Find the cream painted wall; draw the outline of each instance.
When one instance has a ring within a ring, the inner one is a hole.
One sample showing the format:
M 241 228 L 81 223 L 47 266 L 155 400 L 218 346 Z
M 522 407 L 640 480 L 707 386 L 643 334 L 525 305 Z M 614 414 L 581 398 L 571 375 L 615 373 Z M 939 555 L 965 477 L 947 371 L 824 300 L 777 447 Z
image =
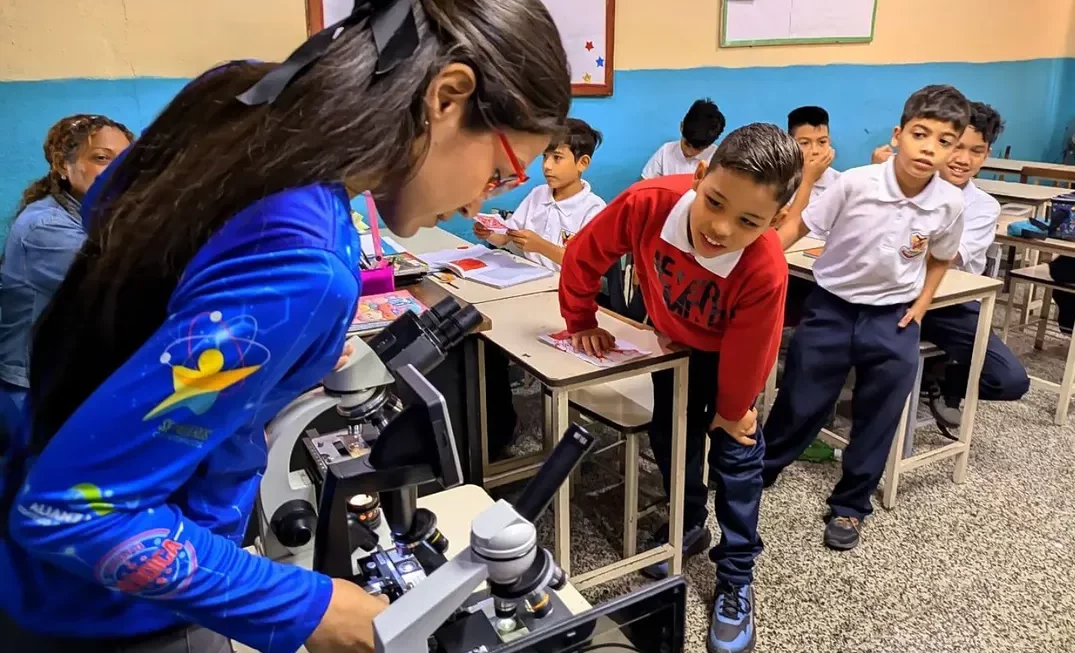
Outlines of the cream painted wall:
M 686 68 L 710 66 L 734 67 L 840 63 L 980 62 L 1075 56 L 1075 0 L 880 0 L 874 42 L 862 44 L 719 49 L 720 0 L 617 0 L 615 65 L 620 70 Z M 234 58 L 281 59 L 305 37 L 305 0 L 0 0 L 0 79 L 23 80 L 83 77 L 118 78 L 137 76 L 190 77 L 219 62 Z
M 669 69 L 712 66 L 733 67 L 807 65 L 835 63 L 860 63 L 985 62 L 1075 56 L 1075 31 L 1069 35 L 1075 21 L 1075 0 L 878 0 L 874 41 L 864 44 L 774 46 L 761 48 L 719 48 L 721 0 L 617 0 L 615 62 L 617 69 Z
M 0 0 L 0 80 L 31 80 L 80 77 L 121 78 L 138 76 L 191 77 L 222 61 L 241 58 L 281 60 L 305 38 L 305 1 L 299 0 Z

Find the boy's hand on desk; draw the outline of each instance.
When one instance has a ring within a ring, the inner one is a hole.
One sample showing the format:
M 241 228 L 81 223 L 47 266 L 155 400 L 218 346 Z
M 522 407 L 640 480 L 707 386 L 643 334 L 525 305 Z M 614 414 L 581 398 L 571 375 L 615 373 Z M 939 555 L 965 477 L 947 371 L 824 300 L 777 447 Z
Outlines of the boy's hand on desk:
M 550 243 L 536 233 L 530 230 L 510 230 L 506 233 L 512 240 L 515 245 L 521 250 L 528 253 L 542 253 L 543 249 Z
M 711 425 L 711 430 L 718 429 L 724 430 L 735 440 L 740 444 L 744 446 L 752 446 L 756 444 L 756 439 L 752 438 L 757 429 L 757 410 L 752 407 L 742 418 L 734 422 L 726 420 L 721 417 L 719 413 L 715 415 Z
M 600 356 L 612 350 L 615 346 L 615 337 L 607 331 L 599 327 L 586 330 L 571 335 L 571 342 L 574 348 L 591 356 Z
M 913 321 L 921 325 L 923 317 L 926 312 L 927 308 L 926 306 L 920 306 L 917 301 L 910 306 L 901 320 L 898 325 L 902 328 L 909 326 Z

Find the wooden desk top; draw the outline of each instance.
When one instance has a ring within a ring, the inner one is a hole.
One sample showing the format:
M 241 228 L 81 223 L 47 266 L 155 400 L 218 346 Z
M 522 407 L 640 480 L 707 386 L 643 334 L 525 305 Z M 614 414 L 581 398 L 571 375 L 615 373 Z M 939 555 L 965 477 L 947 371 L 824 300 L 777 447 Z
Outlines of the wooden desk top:
M 1072 192 L 1071 189 L 1003 181 L 984 179 L 975 179 L 974 182 L 977 187 L 998 199 L 1002 199 L 1038 203 L 1043 203 L 1061 195 Z
M 1075 242 L 1054 238 L 1047 238 L 1043 240 L 1012 236 L 1007 233 L 1007 229 L 1010 223 L 1027 220 L 1022 216 L 1014 216 L 1002 213 L 998 219 L 995 236 L 995 241 L 1006 244 L 1023 246 L 1035 250 L 1062 255 L 1075 255 Z
M 1010 159 L 996 158 L 991 157 L 986 159 L 981 170 L 1008 173 L 1020 174 L 1024 167 L 1030 166 L 1044 169 L 1062 171 L 1075 171 L 1075 165 L 1050 163 L 1034 161 Z
M 1002 281 L 982 275 L 976 275 L 957 270 L 949 270 L 945 275 L 935 295 L 930 308 L 939 308 L 974 300 L 979 299 L 991 293 L 996 293 L 1003 285 Z M 787 253 L 786 258 L 791 272 L 797 276 L 812 280 L 813 276 L 812 270 L 815 259 L 807 256 L 801 252 Z
M 650 328 L 602 310 L 597 314 L 599 325 L 614 335 L 652 353 L 615 367 L 600 368 L 538 340 L 540 335 L 563 330 L 566 326 L 560 314 L 558 296 L 554 293 L 542 293 L 482 304 L 481 309 L 494 323 L 495 327 L 481 336 L 499 347 L 548 387 L 561 387 L 594 381 L 606 376 L 626 371 L 643 369 L 661 363 L 687 357 L 690 350 L 673 345 Z
M 409 291 L 420 301 L 427 307 L 431 307 L 446 297 L 453 296 L 446 288 L 430 279 L 426 278 L 417 283 L 406 286 L 399 286 L 399 289 Z M 482 313 L 483 321 L 474 332 L 483 332 L 492 329 L 492 322 L 488 316 Z M 474 304 L 462 298 L 456 297 L 466 303 Z
M 456 277 L 449 274 L 437 274 L 428 276 L 432 282 L 454 296 L 471 304 L 478 304 L 531 294 L 556 291 L 559 284 L 559 274 L 555 273 L 548 277 L 502 289 Z M 422 229 L 412 238 L 397 238 L 397 241 L 411 252 L 419 256 L 423 253 L 455 248 L 468 247 L 473 244 L 438 227 L 427 229 Z

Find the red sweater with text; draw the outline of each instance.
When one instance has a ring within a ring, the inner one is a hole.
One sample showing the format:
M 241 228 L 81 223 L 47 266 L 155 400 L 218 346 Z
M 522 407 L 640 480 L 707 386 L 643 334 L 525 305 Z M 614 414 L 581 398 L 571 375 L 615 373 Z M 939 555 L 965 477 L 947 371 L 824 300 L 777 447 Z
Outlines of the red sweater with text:
M 700 266 L 692 252 L 685 252 L 662 239 L 661 230 L 673 207 L 691 187 L 692 175 L 678 175 L 639 182 L 620 195 L 568 243 L 563 261 L 559 291 L 560 307 L 570 333 L 597 327 L 597 298 L 603 274 L 625 253 L 633 254 L 646 309 L 656 329 L 679 343 L 698 350 L 719 353 L 717 412 L 726 420 L 738 420 L 751 408 L 777 357 L 781 335 L 788 269 L 777 233 L 771 229 L 744 250 L 741 259 L 725 279 Z

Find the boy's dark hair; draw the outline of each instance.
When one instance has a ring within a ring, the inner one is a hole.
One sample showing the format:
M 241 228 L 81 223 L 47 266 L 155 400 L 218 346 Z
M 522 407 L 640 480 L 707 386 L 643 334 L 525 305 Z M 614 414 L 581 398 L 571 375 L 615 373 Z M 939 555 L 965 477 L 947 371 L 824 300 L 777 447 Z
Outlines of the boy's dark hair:
M 804 162 L 800 147 L 789 134 L 774 124 L 764 123 L 752 123 L 734 130 L 723 140 L 709 163 L 710 173 L 718 167 L 748 174 L 756 183 L 775 186 L 775 198 L 781 206 L 785 206 L 792 198 L 801 182 Z
M 788 133 L 793 133 L 796 128 L 806 125 L 816 127 L 829 126 L 829 114 L 824 108 L 816 106 L 802 106 L 791 111 L 788 115 Z
M 551 153 L 563 144 L 571 151 L 576 161 L 584 155 L 592 157 L 596 149 L 602 142 L 603 138 L 601 133 L 593 128 L 583 120 L 574 118 L 568 118 L 563 128 L 551 141 L 546 151 Z
M 696 100 L 684 116 L 681 133 L 685 141 L 692 147 L 699 149 L 703 149 L 713 144 L 723 132 L 726 125 L 725 117 L 716 104 L 709 98 Z
M 906 102 L 903 111 L 900 124 L 901 128 L 913 119 L 930 119 L 948 122 L 955 126 L 957 131 L 962 132 L 969 122 L 971 110 L 970 104 L 964 95 L 955 87 L 948 85 L 929 85 L 913 93 Z
M 970 116 L 969 125 L 981 134 L 986 143 L 991 147 L 995 144 L 1000 135 L 1004 131 L 1005 124 L 999 113 L 991 106 L 982 102 L 970 102 Z

